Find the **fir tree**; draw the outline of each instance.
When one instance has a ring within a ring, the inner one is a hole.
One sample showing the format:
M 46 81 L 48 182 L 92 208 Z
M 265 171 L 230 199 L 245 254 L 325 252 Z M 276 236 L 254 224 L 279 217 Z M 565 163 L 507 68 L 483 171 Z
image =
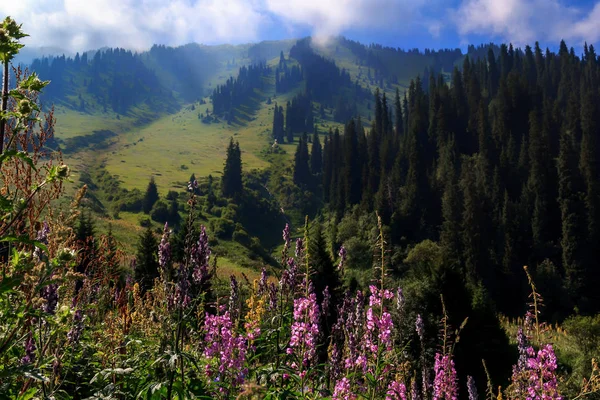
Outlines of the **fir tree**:
M 159 196 L 156 183 L 153 176 L 151 179 L 147 187 L 145 195 L 142 202 L 142 209 L 145 214 L 149 214 L 152 208 L 159 198 Z
M 143 292 L 152 288 L 154 280 L 159 276 L 157 255 L 158 243 L 153 233 L 151 224 L 149 225 L 140 238 L 137 250 L 135 269 L 135 278 Z
M 240 146 L 238 142 L 234 142 L 232 137 L 227 149 L 226 159 L 221 183 L 221 191 L 224 197 L 235 197 L 241 194 L 243 190 L 242 177 L 242 166 Z
M 310 168 L 313 175 L 317 175 L 321 174 L 323 161 L 321 144 L 319 139 L 319 135 L 317 129 L 315 129 L 313 134 L 312 145 L 310 156 Z
M 308 152 L 307 137 L 305 133 L 299 140 L 294 159 L 294 164 L 293 183 L 301 187 L 305 187 L 309 185 L 311 181 L 311 176 L 309 166 L 309 156 Z

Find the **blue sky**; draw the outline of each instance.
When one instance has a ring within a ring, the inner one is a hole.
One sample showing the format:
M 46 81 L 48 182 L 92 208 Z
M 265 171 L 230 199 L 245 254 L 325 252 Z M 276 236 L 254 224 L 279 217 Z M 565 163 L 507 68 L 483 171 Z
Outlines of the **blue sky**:
M 302 37 L 310 34 L 322 41 L 340 34 L 365 43 L 374 42 L 400 48 L 466 48 L 467 44 L 511 42 L 518 46 L 540 42 L 542 46 L 557 47 L 561 39 L 566 40 L 568 45 L 580 49 L 585 40 L 589 43 L 600 43 L 600 0 L 565 1 L 561 0 L 171 0 L 19 0 L 15 1 L 0 1 L 0 17 L 10 15 L 24 24 L 24 30 L 31 35 L 25 42 L 28 46 L 56 47 L 72 52 L 108 46 L 143 50 L 155 43 L 177 45 L 193 42 L 209 44 L 254 42 L 264 40 Z

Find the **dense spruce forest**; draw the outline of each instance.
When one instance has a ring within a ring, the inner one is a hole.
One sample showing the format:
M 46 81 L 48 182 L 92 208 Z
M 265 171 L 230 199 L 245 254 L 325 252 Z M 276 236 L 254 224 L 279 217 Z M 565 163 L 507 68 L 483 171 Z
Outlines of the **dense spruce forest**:
M 600 61 L 593 46 L 586 45 L 580 57 L 562 41 L 558 51 L 491 44 L 444 50 L 405 50 L 338 38 L 326 47 L 307 39 L 228 47 L 190 45 L 174 48 L 156 45 L 146 52 L 112 49 L 43 59 L 8 70 L 22 47 L 23 28 L 8 16 L 0 25 L 0 56 L 4 81 L 0 117 L 0 399 L 370 399 L 403 400 L 596 399 L 600 390 L 600 313 L 598 251 L 600 196 L 599 155 Z M 146 158 L 154 165 L 141 185 L 127 178 Z M 84 131 L 82 120 L 94 125 L 90 134 L 73 134 L 72 124 Z M 201 157 L 213 163 L 202 170 Z
M 544 279 L 543 294 L 547 301 L 546 314 L 552 321 L 563 318 L 575 309 L 586 315 L 599 312 L 600 302 L 596 289 L 600 281 L 596 260 L 598 177 L 598 62 L 593 46 L 585 47 L 583 58 L 578 58 L 562 42 L 558 54 L 528 47 L 523 51 L 502 45 L 497 57 L 489 50 L 487 57 L 474 60 L 466 57 L 461 69 L 455 68 L 448 82 L 442 75 L 431 75 L 425 88 L 420 78 L 413 79 L 404 97 L 399 93 L 390 101 L 376 91 L 373 127 L 366 130 L 360 119 L 348 121 L 342 133 L 337 130 L 325 136 L 323 150 L 323 169 L 296 182 L 322 196 L 332 214 L 339 220 L 348 212 L 356 216 L 377 211 L 390 231 L 390 241 L 399 251 L 427 239 L 437 242 L 448 266 L 456 268 L 469 284 L 485 288 L 501 312 L 515 316 L 522 312 L 527 293 L 522 265 L 528 265 Z M 306 156 L 295 159 L 295 170 L 306 170 Z

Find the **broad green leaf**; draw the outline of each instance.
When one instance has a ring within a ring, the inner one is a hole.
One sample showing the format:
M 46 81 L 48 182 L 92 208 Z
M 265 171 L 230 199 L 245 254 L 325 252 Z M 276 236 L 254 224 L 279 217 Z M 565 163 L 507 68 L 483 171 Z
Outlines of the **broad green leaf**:
M 7 160 L 7 159 L 14 158 L 20 159 L 33 169 L 36 170 L 33 160 L 29 156 L 26 152 L 14 150 L 8 150 L 1 154 L 0 156 L 0 164 Z

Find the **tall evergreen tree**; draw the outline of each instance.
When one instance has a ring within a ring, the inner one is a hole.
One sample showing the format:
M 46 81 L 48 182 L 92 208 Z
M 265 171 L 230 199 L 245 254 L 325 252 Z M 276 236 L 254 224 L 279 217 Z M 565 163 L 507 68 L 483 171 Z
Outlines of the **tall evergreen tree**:
M 142 202 L 142 209 L 144 213 L 149 214 L 152 208 L 159 198 L 157 187 L 153 175 L 147 187 L 145 195 Z
M 311 175 L 309 167 L 309 157 L 307 141 L 307 135 L 303 134 L 297 146 L 295 155 L 294 160 L 294 164 L 293 183 L 301 187 L 305 187 L 310 185 L 311 181 Z
M 242 167 L 241 152 L 238 141 L 234 143 L 233 138 L 231 138 L 227 150 L 227 152 L 221 184 L 221 191 L 224 197 L 234 197 L 242 193 L 243 189 L 242 178 Z
M 151 224 L 150 224 L 140 237 L 137 250 L 135 269 L 135 278 L 143 292 L 144 292 L 152 288 L 153 282 L 159 275 L 158 267 L 159 268 L 157 256 L 158 243 L 153 233 Z
M 321 174 L 323 166 L 322 147 L 319 138 L 318 130 L 315 128 L 313 135 L 311 152 L 310 157 L 310 167 L 312 174 L 317 175 Z

